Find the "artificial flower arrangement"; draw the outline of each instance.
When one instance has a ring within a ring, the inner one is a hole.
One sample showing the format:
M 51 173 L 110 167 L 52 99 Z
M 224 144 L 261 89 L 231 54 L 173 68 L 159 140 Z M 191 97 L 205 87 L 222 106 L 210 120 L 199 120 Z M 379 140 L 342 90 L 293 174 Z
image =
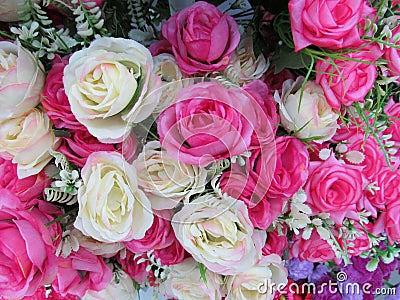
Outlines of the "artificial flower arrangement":
M 372 299 L 386 285 L 395 299 L 400 287 L 388 283 L 389 277 L 398 267 L 400 235 L 400 102 L 400 2 L 396 0 L 367 0 L 214 1 L 161 1 L 139 0 L 94 1 L 62 0 L 0 0 L 0 171 L 0 295 L 5 299 L 137 299 L 140 290 L 152 287 L 155 293 L 169 299 Z M 369 284 L 369 288 L 350 292 L 345 286 Z M 336 290 L 324 288 L 328 282 L 335 284 Z

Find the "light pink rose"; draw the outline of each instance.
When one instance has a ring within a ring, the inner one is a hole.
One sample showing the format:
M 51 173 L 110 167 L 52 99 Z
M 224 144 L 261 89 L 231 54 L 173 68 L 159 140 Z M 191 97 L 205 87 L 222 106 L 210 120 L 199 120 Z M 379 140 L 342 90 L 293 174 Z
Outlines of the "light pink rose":
M 321 239 L 318 233 L 314 229 L 310 237 L 307 241 L 300 236 L 303 234 L 295 235 L 293 238 L 293 243 L 289 249 L 290 257 L 293 258 L 297 258 L 301 261 L 318 262 L 326 262 L 331 260 L 336 259 L 335 253 L 330 245 L 325 240 Z
M 345 55 L 352 59 L 361 60 L 369 63 L 358 62 L 351 60 L 344 60 L 334 59 L 335 66 L 329 61 L 318 60 L 315 67 L 316 71 L 316 83 L 321 85 L 326 97 L 328 104 L 333 108 L 339 110 L 341 105 L 349 106 L 355 102 L 363 102 L 365 97 L 374 84 L 376 77 L 376 66 L 373 64 L 382 54 L 378 47 L 374 47 L 364 47 L 362 51 L 352 52 Z
M 158 121 L 158 130 L 161 144 L 172 158 L 187 164 L 194 164 L 203 167 L 214 161 L 242 154 L 249 149 L 252 137 L 259 123 L 258 115 L 262 113 L 257 102 L 246 92 L 239 88 L 226 89 L 218 83 L 210 82 L 204 82 L 182 89 L 178 95 L 177 102 L 165 109 L 160 115 Z M 261 139 L 267 139 L 273 137 L 272 130 L 267 127 L 261 129 L 266 132 L 256 134 Z
M 385 48 L 384 59 L 386 59 L 388 63 L 388 65 L 387 66 L 391 75 L 396 76 L 400 76 L 400 49 L 397 49 L 393 47 L 387 47 Z M 398 25 L 392 32 L 393 36 L 391 40 L 392 44 L 394 41 L 394 37 L 399 36 L 400 34 L 400 28 Z M 396 43 L 397 46 L 400 46 L 400 41 L 399 39 Z M 400 79 L 397 80 L 400 81 Z
M 304 189 L 307 195 L 307 203 L 312 210 L 313 214 L 326 213 L 330 213 L 330 217 L 334 220 L 336 224 L 342 224 L 343 218 L 346 217 L 358 219 L 356 206 L 363 196 L 363 177 L 360 167 L 344 164 L 340 162 L 332 155 L 328 159 L 322 162 L 316 161 L 310 163 L 309 172 L 309 177 L 305 185 Z
M 17 172 L 17 164 L 13 164 L 11 160 L 6 160 L 0 157 L 0 174 L 3 174 L 0 178 L 0 187 L 4 188 L 14 193 L 19 199 L 23 204 L 24 208 L 29 208 L 36 204 L 38 200 L 36 199 L 41 197 L 43 193 L 44 189 L 50 185 L 50 181 L 47 177 L 43 170 L 39 174 L 30 176 L 22 179 L 18 179 Z
M 56 56 L 52 63 L 52 67 L 47 76 L 46 79 L 41 96 L 41 101 L 47 115 L 57 128 L 80 129 L 84 129 L 85 127 L 77 121 L 71 110 L 69 102 L 64 90 L 63 77 L 63 72 L 65 67 L 68 63 L 68 57 L 63 58 Z
M 334 50 L 357 46 L 361 43 L 360 37 L 357 26 L 366 16 L 375 10 L 368 6 L 366 1 L 362 0 L 291 0 L 289 4 L 290 20 L 295 47 L 296 52 L 312 44 L 317 46 Z
M 231 55 L 238 45 L 240 40 L 240 35 L 236 21 L 230 16 L 226 14 L 222 14 L 216 7 L 203 1 L 200 1 L 172 16 L 162 27 L 162 35 L 171 43 L 173 53 L 182 71 L 188 74 L 203 73 L 218 71 L 224 69 L 229 63 Z
M 287 229 L 285 226 L 282 230 L 282 235 L 280 235 L 277 229 L 273 230 L 275 231 L 267 232 L 267 239 L 263 248 L 262 249 L 262 254 L 265 256 L 271 254 L 277 254 L 282 257 L 284 251 L 289 245 L 288 239 L 286 233 L 287 235 Z
M 88 132 L 86 128 L 83 128 L 78 130 L 69 131 L 70 136 L 62 137 L 62 142 L 57 151 L 63 153 L 69 161 L 80 167 L 84 166 L 90 154 L 100 151 L 120 152 L 128 162 L 132 161 L 137 149 L 137 141 L 134 134 L 130 134 L 124 142 L 116 144 L 108 144 L 102 143 Z
M 272 199 L 287 200 L 293 196 L 303 185 L 307 179 L 308 175 L 309 156 L 307 151 L 307 147 L 298 139 L 294 137 L 281 136 L 276 138 L 276 167 L 272 181 L 267 193 L 267 198 Z
M 143 253 L 152 250 L 158 249 L 162 249 L 172 244 L 175 239 L 175 237 L 171 224 L 170 219 L 173 215 L 166 211 L 164 212 L 158 211 L 154 216 L 153 224 L 146 232 L 144 238 L 137 240 L 134 239 L 130 241 L 124 243 L 127 249 L 134 253 Z
M 29 212 L 22 209 L 18 198 L 10 192 L 4 189 L 0 189 L 0 272 L 1 276 L 0 285 L 0 294 L 5 297 L 16 298 L 33 295 L 38 288 L 42 285 L 51 283 L 56 275 L 57 269 L 57 260 L 55 254 L 55 248 L 52 242 L 52 237 L 49 230 L 42 221 L 47 218 L 36 208 Z
M 126 251 L 126 255 L 124 258 L 118 257 L 118 261 L 121 265 L 124 271 L 125 272 L 134 280 L 139 283 L 144 283 L 148 276 L 149 276 L 149 272 L 146 271 L 146 268 L 149 264 L 148 260 L 145 260 L 145 261 L 138 264 L 138 260 L 142 258 L 146 258 L 148 257 L 144 254 L 140 256 L 134 256 L 136 255 L 128 250 Z
M 66 258 L 58 257 L 58 271 L 57 276 L 53 284 L 54 290 L 63 296 L 69 294 L 76 295 L 80 297 L 83 297 L 85 293 L 89 290 L 99 291 L 107 287 L 112 278 L 112 272 L 104 262 L 102 257 L 94 255 L 83 247 L 79 247 L 79 251 L 73 252 Z

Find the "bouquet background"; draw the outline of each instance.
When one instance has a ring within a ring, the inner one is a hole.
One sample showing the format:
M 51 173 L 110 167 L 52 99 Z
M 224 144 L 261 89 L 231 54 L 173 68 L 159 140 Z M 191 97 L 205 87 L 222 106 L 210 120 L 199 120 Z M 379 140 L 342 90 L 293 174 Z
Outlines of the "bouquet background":
M 399 103 L 400 62 L 399 1 L 327 0 L 257 1 L 159 1 L 137 0 L 99 1 L 2 1 L 0 7 L 0 294 L 4 299 L 134 299 L 151 287 L 155 296 L 172 299 L 371 299 L 380 294 L 396 300 L 400 292 L 397 278 L 400 236 Z

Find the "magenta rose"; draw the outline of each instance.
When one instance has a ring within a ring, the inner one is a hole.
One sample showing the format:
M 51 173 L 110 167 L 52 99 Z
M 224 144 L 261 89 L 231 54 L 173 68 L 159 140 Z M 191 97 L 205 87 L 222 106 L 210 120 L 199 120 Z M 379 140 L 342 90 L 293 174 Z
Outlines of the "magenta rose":
M 172 228 L 170 220 L 173 215 L 166 211 L 159 211 L 154 214 L 154 218 L 152 226 L 147 230 L 143 239 L 137 240 L 132 240 L 124 243 L 128 250 L 134 253 L 143 253 L 151 250 L 160 249 L 164 248 L 172 244 L 175 239 L 175 235 Z
M 150 273 L 146 271 L 146 267 L 149 265 L 149 261 L 145 259 L 147 258 L 146 254 L 141 255 L 136 255 L 128 250 L 126 251 L 126 255 L 124 258 L 118 257 L 118 261 L 121 265 L 125 273 L 126 273 L 134 280 L 139 283 L 141 283 L 145 282 L 149 274 Z M 142 258 L 146 260 L 138 264 L 138 260 Z
M 80 246 L 78 251 L 74 251 L 66 258 L 58 257 L 58 272 L 55 280 L 52 285 L 55 291 L 63 296 L 70 294 L 83 297 L 88 290 L 100 291 L 106 288 L 111 281 L 112 277 L 112 272 L 106 265 L 101 256 L 97 256 L 88 251 L 84 247 Z
M 17 165 L 13 164 L 11 160 L 6 160 L 0 157 L 0 174 L 3 174 L 0 178 L 0 187 L 4 188 L 14 193 L 19 199 L 23 204 L 24 208 L 29 208 L 33 206 L 37 203 L 37 199 L 41 197 L 45 188 L 49 186 L 50 182 L 47 177 L 43 171 L 36 175 L 34 175 L 21 179 L 18 178 L 17 173 Z
M 301 261 L 318 262 L 326 262 L 332 260 L 336 260 L 336 256 L 330 245 L 325 240 L 321 239 L 318 233 L 314 229 L 311 235 L 308 240 L 302 239 L 301 234 L 293 236 L 293 243 L 289 249 L 290 257 L 293 258 L 297 258 Z
M 229 63 L 231 55 L 238 45 L 240 40 L 240 35 L 236 21 L 230 16 L 226 14 L 222 14 L 214 5 L 199 1 L 175 14 L 164 23 L 162 29 L 162 35 L 171 43 L 173 53 L 181 70 L 187 74 L 204 73 L 218 71 L 224 69 Z
M 361 44 L 360 35 L 357 26 L 366 16 L 375 10 L 368 6 L 367 1 L 363 0 L 291 0 L 289 3 L 289 8 L 292 32 L 296 52 L 312 44 L 317 46 L 334 50 L 357 46 Z
M 363 196 L 363 178 L 361 168 L 356 166 L 344 164 L 340 162 L 332 155 L 326 160 L 321 162 L 317 161 L 310 162 L 309 173 L 309 177 L 304 187 L 307 197 L 307 203 L 312 210 L 313 214 L 326 213 L 330 213 L 330 217 L 334 220 L 336 224 L 342 224 L 343 218 L 346 217 L 358 219 L 357 210 L 357 205 Z
M 204 82 L 182 89 L 178 95 L 177 102 L 165 109 L 160 115 L 158 121 L 158 131 L 162 147 L 167 150 L 169 155 L 180 162 L 197 165 L 204 167 L 216 160 L 220 160 L 241 154 L 248 150 L 251 143 L 251 139 L 257 124 L 257 113 L 258 103 L 246 92 L 239 88 L 227 89 L 215 82 Z M 274 135 L 270 129 L 270 135 Z
M 115 144 L 106 144 L 102 143 L 96 138 L 89 133 L 86 128 L 82 128 L 74 131 L 69 131 L 70 136 L 66 137 L 62 137 L 62 142 L 60 146 L 57 151 L 61 152 L 66 156 L 69 161 L 80 167 L 84 166 L 89 155 L 94 152 L 105 151 L 117 151 L 122 153 L 127 161 L 132 161 L 137 149 L 137 142 L 136 138 L 132 133 L 123 143 Z
M 1 276 L 0 285 L 0 294 L 8 298 L 20 298 L 33 295 L 40 286 L 51 283 L 55 277 L 57 270 L 57 260 L 51 234 L 42 221 L 45 217 L 36 207 L 31 211 L 27 211 L 23 210 L 17 197 L 7 190 L 0 188 L 0 272 Z
M 161 260 L 162 265 L 166 265 L 169 266 L 181 263 L 184 259 L 188 257 L 189 255 L 184 249 L 174 235 L 174 239 L 172 243 L 168 246 L 164 248 L 155 250 L 154 253 L 155 258 Z
M 335 66 L 328 60 L 318 60 L 315 67 L 316 71 L 316 83 L 322 86 L 328 104 L 333 108 L 339 110 L 341 105 L 349 106 L 356 102 L 363 102 L 365 97 L 374 84 L 377 75 L 376 66 L 373 64 L 382 54 L 378 47 L 364 47 L 362 51 L 352 52 L 345 55 L 352 59 L 361 60 L 369 63 L 360 62 L 351 60 L 346 60 L 334 59 Z
M 257 182 L 257 178 L 254 178 L 253 173 L 247 174 L 238 170 L 228 171 L 223 173 L 219 181 L 219 185 L 223 193 L 227 193 L 228 195 L 245 203 L 247 207 L 250 220 L 255 228 L 266 230 L 271 223 L 272 222 L 270 209 L 270 205 L 264 195 L 257 195 L 257 200 L 250 201 L 255 198 L 254 197 L 255 190 Z
M 284 251 L 289 245 L 288 239 L 286 233 L 287 235 L 287 228 L 283 228 L 282 230 L 282 234 L 280 235 L 277 228 L 271 232 L 267 232 L 267 239 L 263 248 L 262 247 L 262 252 L 263 256 L 266 256 L 272 254 L 277 254 L 282 257 Z
M 387 60 L 388 64 L 387 66 L 391 75 L 394 76 L 400 76 L 400 49 L 397 49 L 393 47 L 386 47 L 385 49 L 384 58 Z M 400 33 L 400 28 L 398 25 L 392 32 L 392 36 L 391 40 L 392 44 L 394 41 L 394 37 L 399 35 Z M 399 39 L 396 43 L 397 46 L 400 46 L 400 41 Z M 400 79 L 397 80 L 400 81 Z
M 43 89 L 41 98 L 42 104 L 49 118 L 57 128 L 80 129 L 86 128 L 82 124 L 77 121 L 71 110 L 69 102 L 64 90 L 63 79 L 63 74 L 65 66 L 68 64 L 68 57 L 62 58 L 56 56 L 52 63 L 52 67 L 47 76 Z
M 272 179 L 271 184 L 267 192 L 267 198 L 271 199 L 288 200 L 303 186 L 307 179 L 308 175 L 309 155 L 306 146 L 298 139 L 294 137 L 281 136 L 276 138 L 276 166 L 273 179 Z

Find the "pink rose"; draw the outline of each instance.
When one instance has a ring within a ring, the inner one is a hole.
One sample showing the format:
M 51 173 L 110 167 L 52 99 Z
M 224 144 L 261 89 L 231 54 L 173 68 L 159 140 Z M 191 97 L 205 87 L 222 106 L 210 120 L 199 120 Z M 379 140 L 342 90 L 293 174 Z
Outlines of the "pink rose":
M 223 173 L 219 181 L 219 185 L 223 193 L 227 193 L 228 195 L 245 203 L 248 209 L 249 217 L 254 227 L 266 230 L 271 223 L 272 222 L 270 209 L 270 205 L 265 197 L 256 200 L 255 203 L 250 200 L 255 198 L 254 197 L 255 188 L 258 180 L 251 174 L 245 174 L 238 170 L 228 171 Z
M 162 265 L 166 265 L 169 266 L 181 263 L 184 259 L 190 256 L 184 249 L 180 243 L 178 241 L 174 235 L 174 239 L 172 243 L 168 246 L 164 248 L 155 250 L 154 253 L 155 258 L 161 260 Z
M 290 20 L 295 47 L 296 52 L 312 44 L 317 46 L 334 50 L 357 46 L 361 43 L 360 36 L 357 26 L 366 16 L 374 11 L 372 8 L 367 5 L 367 1 L 361 0 L 291 0 L 289 4 Z
M 385 108 L 385 112 L 389 117 L 390 121 L 392 122 L 389 126 L 383 133 L 386 135 L 390 134 L 391 136 L 390 141 L 392 141 L 395 143 L 393 148 L 391 149 L 397 149 L 395 156 L 399 157 L 400 155 L 400 150 L 399 152 L 400 146 L 400 103 L 396 103 L 391 99 L 388 104 Z
M 106 144 L 102 143 L 96 138 L 89 133 L 86 128 L 82 128 L 79 130 L 69 131 L 70 135 L 69 137 L 62 137 L 62 142 L 61 146 L 57 150 L 65 155 L 69 161 L 80 167 L 84 166 L 89 155 L 94 152 L 105 151 L 117 151 L 123 154 L 125 159 L 129 162 L 132 161 L 137 149 L 137 142 L 136 138 L 132 133 L 123 143 L 113 144 Z
M 258 123 L 257 116 L 258 103 L 247 93 L 239 88 L 227 89 L 214 82 L 204 82 L 182 89 L 178 95 L 177 102 L 165 109 L 160 115 L 158 121 L 158 131 L 162 147 L 167 150 L 168 154 L 174 159 L 187 164 L 194 164 L 203 167 L 216 160 L 220 160 L 241 154 L 248 150 L 250 145 L 253 134 Z M 272 130 L 267 128 L 263 129 L 269 132 L 265 135 L 273 136 Z
M 24 211 L 20 205 L 19 199 L 9 191 L 0 189 L 0 270 L 1 275 L 0 286 L 0 294 L 5 297 L 16 298 L 33 295 L 38 288 L 42 285 L 51 283 L 56 275 L 57 269 L 57 260 L 55 254 L 55 248 L 52 243 L 52 237 L 49 231 L 42 222 L 42 214 L 36 207 L 31 211 Z
M 82 298 L 88 290 L 100 291 L 108 286 L 112 278 L 112 271 L 107 266 L 101 257 L 93 254 L 84 248 L 79 246 L 79 250 L 75 252 L 74 251 L 66 258 L 58 257 L 58 271 L 57 276 L 52 285 L 55 291 L 63 296 L 69 294 L 76 295 Z
M 283 83 L 287 80 L 290 79 L 295 80 L 295 76 L 287 69 L 283 69 L 280 73 L 275 74 L 275 67 L 271 67 L 264 75 L 264 81 L 267 85 L 269 89 L 269 92 L 272 96 L 277 90 L 279 94 L 281 94 L 282 88 Z
M 145 262 L 138 263 L 138 260 L 142 258 L 146 258 L 148 257 L 144 254 L 140 256 L 137 256 L 133 253 L 128 250 L 126 252 L 126 257 L 124 258 L 118 257 L 118 261 L 121 265 L 123 269 L 123 271 L 129 275 L 132 279 L 139 283 L 141 283 L 145 282 L 149 274 L 150 273 L 146 271 L 146 268 L 149 264 L 148 260 L 143 261 Z
M 160 54 L 165 53 L 173 54 L 172 51 L 172 47 L 170 43 L 166 40 L 164 39 L 162 39 L 153 43 L 149 46 L 149 51 L 151 52 L 152 56 L 156 56 Z
M 310 163 L 309 172 L 309 177 L 304 188 L 307 195 L 307 203 L 312 210 L 313 214 L 326 213 L 330 213 L 330 217 L 334 220 L 336 224 L 342 224 L 343 218 L 346 217 L 358 219 L 356 206 L 363 196 L 363 179 L 360 167 L 344 164 L 340 162 L 332 155 L 328 159 L 322 162 L 316 161 Z
M 286 233 L 287 235 L 287 228 L 283 228 L 282 231 L 282 235 L 279 234 L 278 229 L 275 229 L 275 230 L 271 232 L 267 232 L 267 239 L 263 248 L 262 247 L 262 252 L 263 256 L 266 256 L 272 254 L 277 254 L 282 257 L 284 251 L 289 245 L 288 239 Z
M 350 256 L 354 257 L 360 255 L 361 253 L 371 249 L 370 239 L 369 239 L 368 235 L 364 230 L 358 223 L 354 223 L 354 225 L 357 230 L 361 235 L 358 236 L 356 235 L 354 240 L 349 241 L 347 242 L 352 244 L 351 245 L 347 245 L 347 250 Z M 372 230 L 372 223 L 367 223 L 369 224 L 364 224 L 364 226 L 370 233 Z
M 392 76 L 400 76 L 400 50 L 393 47 L 386 47 L 385 50 L 384 57 L 388 62 L 388 67 L 389 71 Z M 393 35 L 390 41 L 393 43 L 394 41 L 394 37 L 399 35 L 400 33 L 400 28 L 398 25 L 392 32 Z M 396 43 L 397 46 L 400 46 L 400 41 L 399 39 Z M 400 81 L 400 79 L 397 80 Z
M 229 63 L 231 55 L 238 45 L 240 40 L 240 35 L 236 21 L 231 16 L 221 13 L 214 5 L 200 1 L 174 15 L 163 24 L 162 31 L 163 36 L 171 43 L 173 53 L 182 71 L 188 74 L 203 73 L 218 71 L 224 69 Z
M 307 241 L 301 237 L 301 233 L 293 237 L 293 243 L 289 249 L 290 257 L 293 258 L 297 258 L 301 261 L 318 262 L 326 262 L 332 260 L 336 260 L 336 256 L 330 245 L 325 240 L 321 239 L 318 233 L 314 229 L 310 237 Z
M 386 167 L 381 169 L 381 171 L 377 175 L 375 179 L 376 185 L 380 189 L 374 191 L 374 193 L 369 192 L 367 195 L 368 199 L 377 209 L 381 210 L 385 210 L 385 205 L 393 203 L 400 199 L 400 170 L 393 171 Z
M 307 147 L 298 139 L 294 137 L 281 136 L 276 138 L 276 167 L 272 181 L 267 193 L 267 198 L 270 199 L 288 200 L 301 188 L 307 179 L 308 175 L 309 156 L 307 151 Z
M 333 66 L 329 60 L 326 61 L 318 60 L 315 67 L 316 71 L 316 83 L 322 87 L 329 105 L 333 108 L 339 110 L 341 105 L 349 106 L 355 102 L 363 102 L 365 97 L 374 84 L 377 74 L 375 65 L 366 63 L 349 60 L 344 60 L 334 59 L 335 66 Z M 373 63 L 381 56 L 381 52 L 378 47 L 364 47 L 362 51 L 352 52 L 345 55 L 350 58 Z
M 52 67 L 46 78 L 41 97 L 42 104 L 49 118 L 54 124 L 58 128 L 81 129 L 85 128 L 82 124 L 77 121 L 71 110 L 69 102 L 64 90 L 63 79 L 63 72 L 65 67 L 68 63 L 68 57 L 63 58 L 56 56 L 52 63 Z
M 153 224 L 146 232 L 144 238 L 137 240 L 134 239 L 130 241 L 124 243 L 128 250 L 134 253 L 143 253 L 152 250 L 158 249 L 162 249 L 172 244 L 175 239 L 175 237 L 170 220 L 173 215 L 166 211 L 164 212 L 158 211 L 154 216 Z
M 0 174 L 3 174 L 0 178 L 0 187 L 4 188 L 14 193 L 19 199 L 23 204 L 24 208 L 29 208 L 35 205 L 40 197 L 42 196 L 44 189 L 50 185 L 50 182 L 47 177 L 43 171 L 36 175 L 29 176 L 22 179 L 18 179 L 17 172 L 17 164 L 13 164 L 11 160 L 6 160 L 0 157 Z
M 390 203 L 387 207 L 387 212 L 381 214 L 380 219 L 382 218 L 384 229 L 388 237 L 390 243 L 392 244 L 395 242 L 400 242 L 400 203 L 397 201 Z

